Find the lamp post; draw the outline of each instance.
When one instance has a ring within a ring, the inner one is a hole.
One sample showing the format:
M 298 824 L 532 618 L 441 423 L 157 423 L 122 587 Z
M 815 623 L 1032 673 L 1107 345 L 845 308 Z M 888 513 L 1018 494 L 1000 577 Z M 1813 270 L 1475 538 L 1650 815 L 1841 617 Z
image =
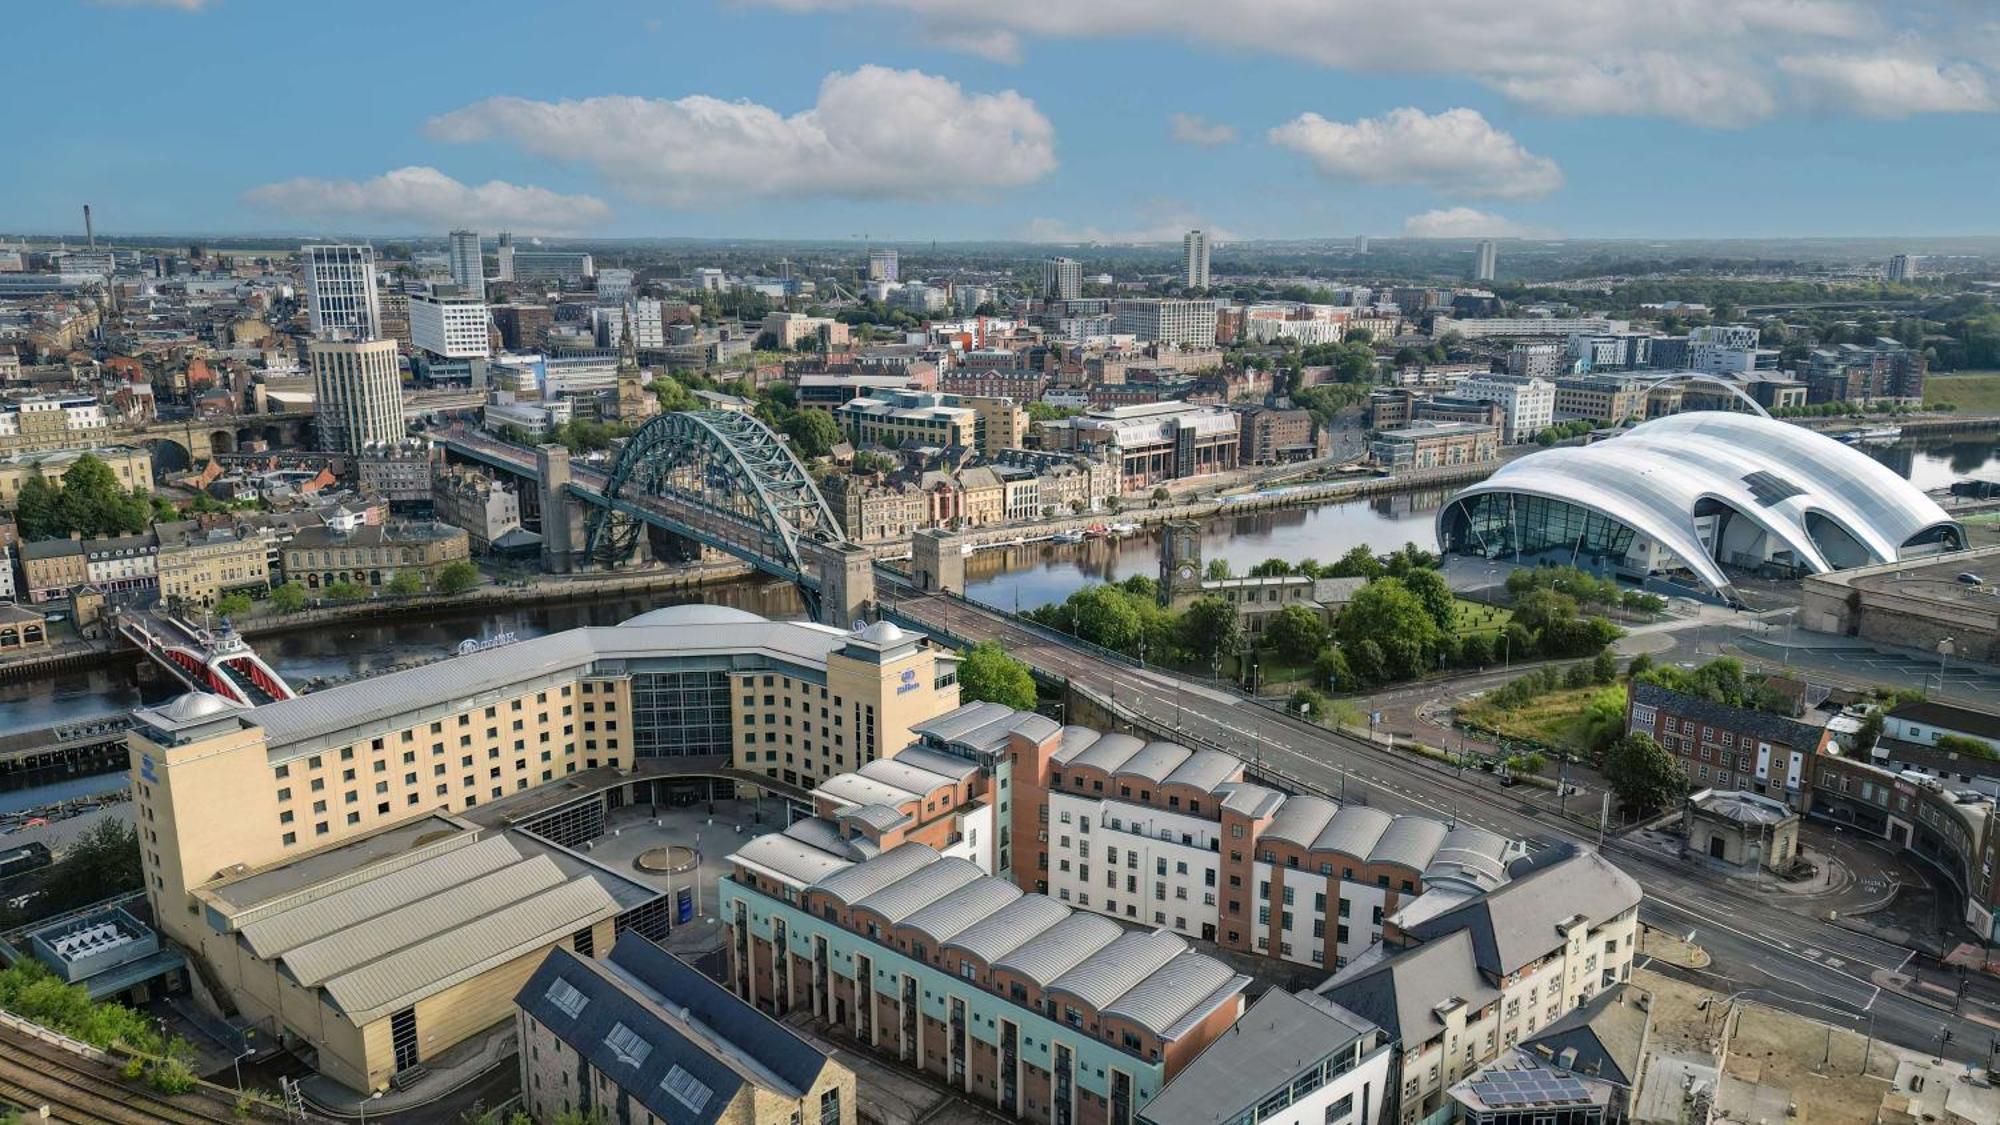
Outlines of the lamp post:
M 1939 655 L 1938 694 L 1943 695 L 1945 686 L 1946 662 L 1949 654 L 1953 651 L 1955 639 L 1953 636 L 1947 636 L 1938 641 L 1937 650 Z
M 379 1100 L 383 1095 L 382 1091 L 377 1090 L 369 1093 L 367 1097 L 361 1100 L 358 1104 L 360 1125 L 365 1125 L 366 1119 L 367 1105 L 370 1101 Z

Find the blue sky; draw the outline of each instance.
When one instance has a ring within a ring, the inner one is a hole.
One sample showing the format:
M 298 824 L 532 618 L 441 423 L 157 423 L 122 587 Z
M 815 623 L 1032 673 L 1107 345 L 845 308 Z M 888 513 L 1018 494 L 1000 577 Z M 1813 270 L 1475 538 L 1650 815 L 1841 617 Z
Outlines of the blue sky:
M 454 224 L 611 236 L 1123 239 L 1161 237 L 1195 224 L 1238 238 L 1507 234 L 1632 237 L 1995 234 L 2000 28 L 1973 0 L 1515 0 L 1432 0 L 1421 6 L 1336 0 L 736 0 L 327 4 L 262 0 L 38 1 L 10 14 L 13 107 L 7 165 L 0 169 L 0 232 L 71 231 L 86 200 L 106 232 L 439 232 Z

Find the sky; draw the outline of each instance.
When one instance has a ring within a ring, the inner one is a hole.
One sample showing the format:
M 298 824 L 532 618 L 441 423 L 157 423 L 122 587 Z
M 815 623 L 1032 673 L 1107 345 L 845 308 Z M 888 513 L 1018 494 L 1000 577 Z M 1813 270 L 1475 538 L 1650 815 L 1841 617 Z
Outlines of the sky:
M 2000 11 L 1986 0 L 1153 0 L 426 0 L 36 0 L 9 13 L 9 140 L 0 164 L 0 233 L 77 232 L 88 201 L 104 234 L 438 234 L 457 225 L 547 235 L 918 240 L 1155 241 L 1199 225 L 1222 240 L 1356 236 L 1711 237 L 2000 234 Z

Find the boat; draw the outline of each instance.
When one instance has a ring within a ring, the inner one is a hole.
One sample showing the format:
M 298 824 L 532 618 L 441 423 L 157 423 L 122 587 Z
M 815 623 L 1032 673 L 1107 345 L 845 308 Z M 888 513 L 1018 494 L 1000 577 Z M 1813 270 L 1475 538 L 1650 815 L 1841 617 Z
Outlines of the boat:
M 1136 533 L 1139 529 L 1138 524 L 1123 522 L 1110 524 L 1108 531 L 1113 535 L 1119 537 L 1125 537 Z
M 1847 444 L 1891 444 L 1899 440 L 1903 432 L 1901 426 L 1883 425 L 1845 431 L 1837 438 Z
M 1109 528 L 1101 523 L 1091 525 L 1085 529 L 1086 536 L 1090 538 L 1101 538 L 1109 534 Z
M 961 556 L 972 556 L 977 551 L 978 547 L 974 542 L 966 541 L 961 544 L 960 550 Z
M 1086 537 L 1084 532 L 1080 530 L 1066 530 L 1057 532 L 1051 536 L 1051 541 L 1060 544 L 1073 544 L 1083 542 Z

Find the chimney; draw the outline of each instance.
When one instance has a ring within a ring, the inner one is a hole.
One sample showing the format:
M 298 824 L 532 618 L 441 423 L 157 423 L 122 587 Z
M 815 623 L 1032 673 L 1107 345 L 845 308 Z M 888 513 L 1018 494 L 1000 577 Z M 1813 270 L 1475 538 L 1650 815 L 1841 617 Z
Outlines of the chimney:
M 95 246 L 91 204 L 85 203 L 83 207 L 83 213 L 86 229 L 87 240 L 90 248 L 94 250 Z

